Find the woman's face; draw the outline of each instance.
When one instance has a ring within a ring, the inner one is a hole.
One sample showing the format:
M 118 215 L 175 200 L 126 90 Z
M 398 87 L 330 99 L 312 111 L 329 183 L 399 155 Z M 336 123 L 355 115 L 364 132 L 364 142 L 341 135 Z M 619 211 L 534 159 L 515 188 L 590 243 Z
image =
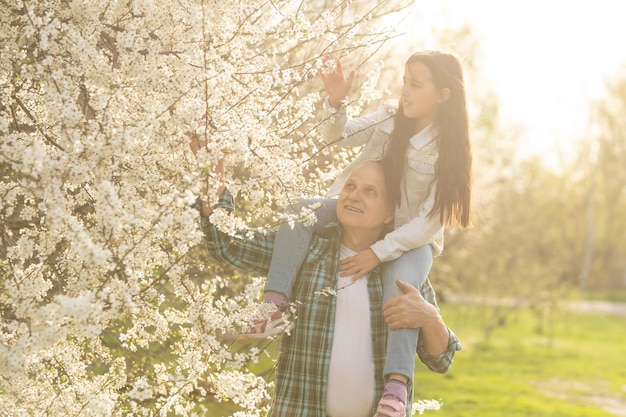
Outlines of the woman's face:
M 382 164 L 371 161 L 365 161 L 353 169 L 345 183 L 338 198 L 336 210 L 337 218 L 346 231 L 352 232 L 358 230 L 379 234 L 384 224 L 388 224 L 393 220 L 395 208 L 388 200 L 385 185 L 385 175 Z
M 429 68 L 421 62 L 417 61 L 405 65 L 404 81 L 401 93 L 401 101 L 403 109 L 403 114 L 408 118 L 415 120 L 419 131 L 429 124 L 434 122 L 439 106 L 442 101 L 442 95 L 432 80 L 432 74 Z

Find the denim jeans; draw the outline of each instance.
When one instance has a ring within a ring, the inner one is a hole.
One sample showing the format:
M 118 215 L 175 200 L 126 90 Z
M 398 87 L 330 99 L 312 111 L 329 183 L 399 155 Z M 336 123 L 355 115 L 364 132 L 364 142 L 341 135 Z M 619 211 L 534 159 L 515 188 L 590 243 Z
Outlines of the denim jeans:
M 306 226 L 299 222 L 295 222 L 293 230 L 288 223 L 281 224 L 277 230 L 272 257 L 265 287 L 265 291 L 273 291 L 281 293 L 289 298 L 299 270 L 306 258 L 313 233 L 321 231 L 325 226 L 336 219 L 336 208 L 337 200 L 333 198 L 319 198 L 301 199 L 286 209 L 287 213 L 298 213 L 301 209 L 315 203 L 322 203 L 320 207 L 315 210 L 317 221 L 313 226 Z
M 420 289 L 425 282 L 433 262 L 433 250 L 430 243 L 403 253 L 398 259 L 383 265 L 384 295 L 384 301 L 403 294 L 402 290 L 396 285 L 395 281 L 400 280 Z M 384 376 L 394 373 L 405 375 L 412 381 L 413 378 L 418 335 L 418 329 L 388 329 L 388 337 L 385 363 L 383 371 Z

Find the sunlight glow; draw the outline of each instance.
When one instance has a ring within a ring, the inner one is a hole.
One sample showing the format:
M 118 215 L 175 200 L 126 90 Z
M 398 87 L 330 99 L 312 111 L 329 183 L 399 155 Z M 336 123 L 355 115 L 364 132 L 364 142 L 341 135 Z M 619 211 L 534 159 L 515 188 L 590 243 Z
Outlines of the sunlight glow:
M 414 17 L 408 17 L 408 38 L 426 37 L 428 28 L 459 27 L 466 22 L 471 26 L 479 42 L 481 61 L 479 65 L 484 77 L 493 87 L 500 99 L 502 122 L 522 126 L 525 135 L 522 153 L 539 154 L 547 161 L 555 164 L 566 151 L 570 142 L 584 136 L 588 126 L 588 106 L 592 100 L 601 98 L 604 94 L 604 80 L 613 77 L 621 66 L 626 65 L 626 49 L 623 45 L 626 33 L 623 17 L 626 13 L 626 3 L 608 0 L 570 2 L 561 0 L 543 1 L 506 2 L 491 0 L 442 0 L 434 2 L 417 1 L 414 7 Z

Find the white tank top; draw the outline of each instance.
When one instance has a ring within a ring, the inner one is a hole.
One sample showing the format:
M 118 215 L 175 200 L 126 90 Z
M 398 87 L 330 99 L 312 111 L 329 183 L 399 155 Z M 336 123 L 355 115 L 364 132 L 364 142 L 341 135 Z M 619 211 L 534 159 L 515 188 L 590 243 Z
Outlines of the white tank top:
M 372 352 L 369 298 L 367 287 L 368 274 L 351 285 L 351 276 L 345 277 L 338 277 L 335 324 L 327 388 L 326 409 L 327 417 L 371 417 L 371 411 L 374 403 L 375 385 L 374 365 Z M 341 245 L 340 260 L 357 253 Z

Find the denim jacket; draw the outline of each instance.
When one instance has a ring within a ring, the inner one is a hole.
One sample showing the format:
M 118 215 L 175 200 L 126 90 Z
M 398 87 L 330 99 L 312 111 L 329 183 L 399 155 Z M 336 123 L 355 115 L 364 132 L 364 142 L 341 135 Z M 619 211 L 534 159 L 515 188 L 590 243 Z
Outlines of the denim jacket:
M 371 247 L 381 262 L 388 262 L 396 259 L 409 250 L 428 244 L 432 245 L 435 256 L 441 254 L 443 246 L 444 229 L 438 213 L 428 216 L 434 205 L 436 184 L 434 183 L 435 165 L 438 155 L 436 141 L 437 132 L 432 123 L 410 139 L 410 146 L 407 153 L 408 163 L 408 171 L 406 175 L 407 193 L 402 197 L 400 206 L 396 208 L 394 224 L 395 229 Z M 324 104 L 324 121 L 323 138 L 325 143 L 345 147 L 362 147 L 359 154 L 336 178 L 327 193 L 328 198 L 338 195 L 351 170 L 357 165 L 366 160 L 381 160 L 385 147 L 394 126 L 394 109 L 386 105 L 382 106 L 375 112 L 366 116 L 348 120 L 345 108 L 337 109 L 330 106 L 327 99 Z

